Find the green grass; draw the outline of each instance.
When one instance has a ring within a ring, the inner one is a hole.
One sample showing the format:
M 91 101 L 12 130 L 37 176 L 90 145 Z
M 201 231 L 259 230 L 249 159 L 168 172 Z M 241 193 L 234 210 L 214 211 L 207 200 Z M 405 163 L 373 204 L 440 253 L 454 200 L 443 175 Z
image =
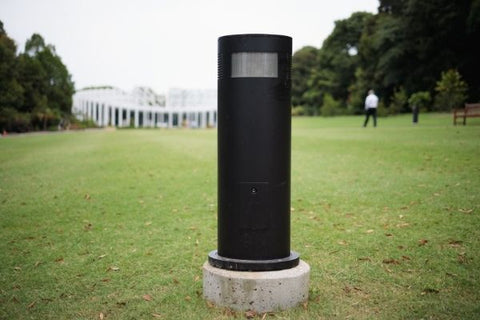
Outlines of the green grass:
M 74 133 L 29 135 L 0 139 L 0 319 L 228 319 L 245 315 L 207 305 L 202 298 L 202 266 L 209 251 L 216 248 L 216 130 L 100 130 Z M 361 128 L 362 117 L 314 118 L 294 118 L 292 140 L 292 246 L 312 268 L 309 305 L 265 316 L 274 319 L 477 319 L 480 314 L 480 123 L 475 119 L 466 126 L 452 126 L 451 115 L 421 115 L 419 126 L 413 127 L 408 116 L 379 118 L 379 128 Z

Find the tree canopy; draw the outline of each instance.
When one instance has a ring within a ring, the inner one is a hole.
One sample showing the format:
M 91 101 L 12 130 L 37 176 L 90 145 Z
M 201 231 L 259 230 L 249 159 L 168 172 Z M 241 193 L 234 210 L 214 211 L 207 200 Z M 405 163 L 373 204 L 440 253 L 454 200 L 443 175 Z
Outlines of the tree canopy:
M 480 38 L 480 0 L 380 0 L 377 14 L 355 12 L 347 19 L 336 21 L 334 29 L 324 42 L 321 48 L 305 47 L 294 53 L 292 78 L 293 84 L 292 105 L 319 111 L 323 106 L 323 100 L 326 95 L 338 102 L 339 109 L 336 113 L 360 113 L 363 109 L 363 102 L 369 88 L 373 88 L 378 94 L 390 112 L 403 112 L 409 110 L 407 104 L 409 97 L 418 92 L 427 92 L 433 96 L 440 93 L 435 89 L 443 74 L 449 70 L 455 70 L 465 83 L 467 88 L 462 100 L 457 99 L 455 107 L 459 107 L 467 100 L 477 102 L 480 98 L 480 60 L 477 56 L 476 44 Z M 445 103 L 435 109 L 445 110 Z M 443 99 L 433 99 L 436 105 Z
M 72 96 L 74 92 L 74 84 L 66 67 L 58 55 L 53 45 L 46 44 L 42 36 L 34 33 L 27 41 L 23 53 L 17 54 L 17 48 L 14 41 L 7 34 L 0 20 L 0 129 L 10 131 L 25 131 L 37 129 L 46 129 L 50 126 L 58 125 L 63 120 L 69 118 L 71 114 Z

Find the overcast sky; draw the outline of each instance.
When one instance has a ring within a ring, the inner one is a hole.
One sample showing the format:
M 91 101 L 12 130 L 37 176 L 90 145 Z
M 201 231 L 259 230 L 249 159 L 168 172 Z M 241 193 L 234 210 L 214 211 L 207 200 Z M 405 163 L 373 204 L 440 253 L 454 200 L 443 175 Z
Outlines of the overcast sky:
M 293 51 L 307 45 L 319 47 L 333 29 L 335 20 L 348 18 L 355 11 L 377 12 L 378 0 L 333 0 L 329 1 L 313 0 L 226 0 L 222 1 L 210 0 L 11 0 L 0 0 L 0 18 L 8 35 L 16 41 L 19 50 L 23 51 L 26 40 L 34 33 L 40 33 L 48 44 L 53 44 L 72 76 L 77 89 L 93 85 L 113 85 L 129 91 L 136 86 L 148 86 L 163 94 L 170 88 L 216 88 L 217 56 L 217 38 L 223 35 L 245 33 L 262 33 L 283 34 L 293 37 Z

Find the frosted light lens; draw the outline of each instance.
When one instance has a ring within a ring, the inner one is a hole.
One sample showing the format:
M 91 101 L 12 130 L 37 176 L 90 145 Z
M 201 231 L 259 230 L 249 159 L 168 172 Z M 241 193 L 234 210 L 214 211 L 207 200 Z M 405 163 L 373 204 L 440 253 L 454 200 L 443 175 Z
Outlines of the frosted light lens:
M 278 78 L 278 57 L 277 53 L 265 52 L 239 52 L 232 54 L 231 64 L 232 66 L 231 78 L 257 77 L 266 78 Z

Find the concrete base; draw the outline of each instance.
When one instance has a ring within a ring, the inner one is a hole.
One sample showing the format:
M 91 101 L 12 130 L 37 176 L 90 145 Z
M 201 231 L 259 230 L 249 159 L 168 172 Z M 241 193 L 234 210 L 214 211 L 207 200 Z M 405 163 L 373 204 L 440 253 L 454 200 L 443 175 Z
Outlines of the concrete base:
M 203 293 L 206 300 L 212 302 L 216 305 L 242 311 L 251 310 L 259 313 L 282 310 L 288 309 L 294 307 L 308 299 L 310 266 L 301 259 L 299 265 L 293 268 L 277 271 L 254 272 L 236 271 L 221 269 L 211 266 L 207 261 L 203 266 Z

